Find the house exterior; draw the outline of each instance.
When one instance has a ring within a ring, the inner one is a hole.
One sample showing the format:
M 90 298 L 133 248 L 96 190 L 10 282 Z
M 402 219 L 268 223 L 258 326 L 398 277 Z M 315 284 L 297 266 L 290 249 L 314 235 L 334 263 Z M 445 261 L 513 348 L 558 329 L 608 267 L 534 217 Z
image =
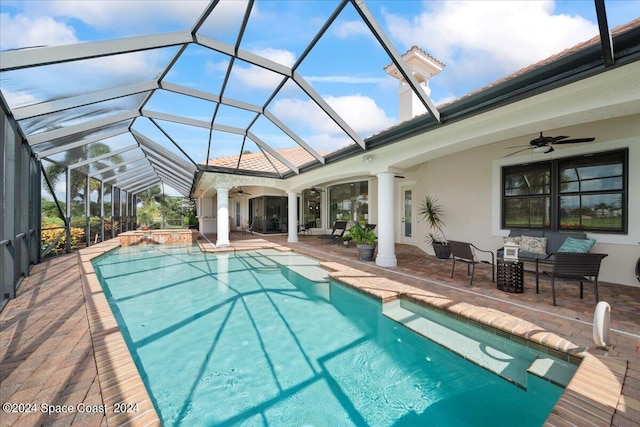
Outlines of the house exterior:
M 446 238 L 472 242 L 479 247 L 496 251 L 514 226 L 564 230 L 585 229 L 588 237 L 597 241 L 591 251 L 609 254 L 601 268 L 600 280 L 638 287 L 635 270 L 640 254 L 640 65 L 636 60 L 622 61 L 616 66 L 562 77 L 562 67 L 593 50 L 593 40 L 542 61 L 438 109 L 449 120 L 436 126 L 428 114 L 420 115 L 368 138 L 366 151 L 283 179 L 208 173 L 200 175 L 193 193 L 198 202 L 201 232 L 217 234 L 217 245 L 227 245 L 229 230 L 248 225 L 253 213 L 249 211 L 251 199 L 266 196 L 286 198 L 288 209 L 286 216 L 287 229 L 289 242 L 296 242 L 299 227 L 309 224 L 320 233 L 330 229 L 336 218 L 377 224 L 378 244 L 377 265 L 392 267 L 396 265 L 394 243 L 414 245 L 419 250 L 434 253 L 425 240 L 427 229 L 416 210 L 426 195 L 436 197 L 445 210 Z M 540 147 L 534 150 L 530 142 L 540 136 L 567 136 L 571 138 L 596 138 L 591 142 Z M 543 176 L 547 183 L 515 191 L 507 184 L 515 176 Z M 618 30 L 617 34 L 638 34 L 640 19 Z M 287 155 L 298 166 L 304 166 L 304 160 L 291 151 Z M 240 186 L 246 194 L 233 193 Z M 310 218 L 310 208 L 319 212 Z M 548 80 L 551 72 L 558 80 Z

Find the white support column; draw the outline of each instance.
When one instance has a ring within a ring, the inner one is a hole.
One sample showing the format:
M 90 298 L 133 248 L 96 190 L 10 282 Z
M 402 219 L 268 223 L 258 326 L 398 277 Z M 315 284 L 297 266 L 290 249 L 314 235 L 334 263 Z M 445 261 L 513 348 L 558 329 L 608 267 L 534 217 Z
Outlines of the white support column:
M 395 173 L 391 172 L 383 172 L 376 175 L 378 179 L 378 250 L 376 260 L 377 265 L 385 267 L 393 267 L 397 266 L 397 260 L 395 254 L 395 235 L 394 231 L 395 227 L 394 209 L 394 183 Z
M 228 194 L 230 187 L 225 186 L 223 187 L 216 187 L 217 193 L 217 236 L 216 247 L 230 247 L 229 234 L 229 201 Z
M 288 237 L 287 242 L 292 243 L 298 242 L 298 227 L 297 196 L 297 192 L 288 192 Z

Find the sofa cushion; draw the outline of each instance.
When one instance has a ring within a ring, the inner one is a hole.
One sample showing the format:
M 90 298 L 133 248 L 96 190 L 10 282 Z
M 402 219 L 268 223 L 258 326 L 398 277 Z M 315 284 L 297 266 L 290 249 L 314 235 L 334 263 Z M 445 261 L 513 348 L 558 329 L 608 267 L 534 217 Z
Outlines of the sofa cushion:
M 550 256 L 546 254 L 534 253 L 526 251 L 520 251 L 519 254 L 519 259 L 522 260 L 534 261 L 537 260 L 546 260 L 551 257 Z
M 558 250 L 558 252 L 567 252 L 588 253 L 591 249 L 594 244 L 595 244 L 595 240 L 591 239 L 576 239 L 571 237 L 567 237 L 564 242 Z
M 586 233 L 582 232 L 566 232 L 548 231 L 544 233 L 547 238 L 547 253 L 554 253 L 558 251 L 564 242 L 566 238 L 570 237 L 576 239 L 586 239 Z
M 523 235 L 521 237 L 520 250 L 527 252 L 530 252 L 535 254 L 546 255 L 547 251 L 547 237 L 534 237 Z

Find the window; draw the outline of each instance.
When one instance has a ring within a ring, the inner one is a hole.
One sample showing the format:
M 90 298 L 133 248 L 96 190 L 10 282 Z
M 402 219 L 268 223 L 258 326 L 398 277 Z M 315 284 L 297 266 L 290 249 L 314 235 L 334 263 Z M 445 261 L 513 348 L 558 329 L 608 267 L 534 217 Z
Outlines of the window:
M 321 221 L 321 190 L 313 188 L 314 189 L 305 189 L 302 193 L 302 219 L 301 224 L 306 228 L 314 228 L 321 227 L 322 222 Z
M 627 175 L 628 153 L 627 149 L 612 152 L 580 156 L 522 165 L 504 167 L 502 173 L 502 228 L 520 227 L 525 228 L 543 228 L 557 230 L 571 230 L 576 229 L 588 231 L 626 232 L 627 218 Z
M 529 228 L 533 227 L 546 228 L 551 226 L 550 206 L 551 202 L 551 171 L 550 164 L 544 163 L 538 163 L 530 165 L 509 167 L 503 171 L 503 213 L 504 228 L 516 227 L 521 228 Z
M 329 211 L 330 225 L 337 220 L 343 220 L 357 222 L 364 224 L 368 222 L 368 181 L 356 182 L 341 184 L 329 187 Z

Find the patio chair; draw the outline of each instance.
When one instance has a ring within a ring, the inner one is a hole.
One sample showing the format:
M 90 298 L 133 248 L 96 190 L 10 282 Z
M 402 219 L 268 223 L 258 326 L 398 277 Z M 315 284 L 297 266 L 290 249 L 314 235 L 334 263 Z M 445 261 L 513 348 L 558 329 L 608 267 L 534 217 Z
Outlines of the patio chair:
M 333 226 L 332 232 L 331 233 L 318 236 L 321 241 L 326 241 L 330 243 L 341 242 L 347 226 L 347 221 L 336 221 Z
M 453 259 L 453 263 L 451 277 L 453 278 L 456 262 L 457 261 L 467 264 L 468 275 L 471 275 L 470 286 L 472 286 L 476 264 L 482 263 L 491 265 L 492 271 L 492 282 L 495 282 L 495 261 L 493 251 L 481 250 L 472 244 L 467 242 L 453 241 L 449 240 L 449 244 L 451 251 L 451 255 Z M 491 261 L 477 259 L 475 251 L 491 254 Z
M 580 299 L 583 299 L 583 282 L 593 282 L 594 286 L 596 305 L 599 301 L 598 290 L 598 278 L 601 261 L 609 254 L 591 253 L 556 252 L 552 271 L 543 272 L 551 276 L 552 295 L 553 299 L 553 305 L 556 306 L 555 283 L 555 278 L 575 280 L 580 281 Z

